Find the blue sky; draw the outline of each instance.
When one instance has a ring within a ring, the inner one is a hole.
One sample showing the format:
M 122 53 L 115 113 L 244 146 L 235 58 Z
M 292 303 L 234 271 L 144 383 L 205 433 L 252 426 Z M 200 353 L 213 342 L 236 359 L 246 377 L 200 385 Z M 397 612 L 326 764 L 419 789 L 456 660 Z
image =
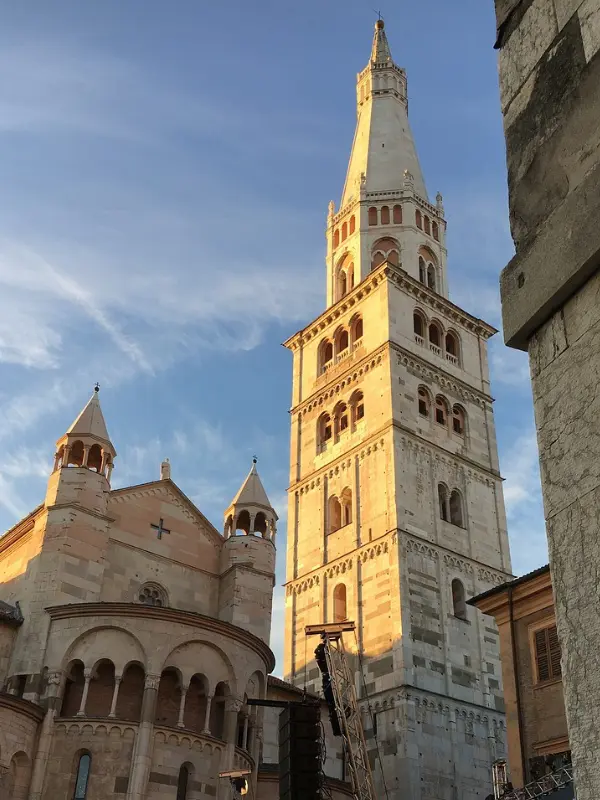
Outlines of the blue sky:
M 232 0 L 224 5 L 197 0 L 82 3 L 76 0 L 32 0 L 4 8 L 0 40 L 0 531 L 9 527 L 42 499 L 55 442 L 85 403 L 98 379 L 103 407 L 118 454 L 114 486 L 157 479 L 161 458 L 170 456 L 174 479 L 220 529 L 223 511 L 258 454 L 262 479 L 281 516 L 278 580 L 284 580 L 285 493 L 288 476 L 288 411 L 291 393 L 291 357 L 279 344 L 324 309 L 324 229 L 328 200 L 339 201 L 355 123 L 355 74 L 367 64 L 375 16 L 370 3 L 357 0 L 306 0 L 302 3 Z M 504 144 L 498 95 L 492 0 L 463 0 L 458 8 L 444 0 L 421 3 L 382 3 L 393 58 L 408 71 L 411 121 L 430 194 L 443 193 L 448 221 L 449 275 L 452 300 L 499 327 L 498 275 L 512 254 L 507 210 Z M 546 550 L 527 356 L 504 348 L 500 334 L 490 344 L 495 410 L 515 573 L 525 572 L 545 562 Z M 279 656 L 282 639 L 282 592 L 277 589 L 273 644 Z

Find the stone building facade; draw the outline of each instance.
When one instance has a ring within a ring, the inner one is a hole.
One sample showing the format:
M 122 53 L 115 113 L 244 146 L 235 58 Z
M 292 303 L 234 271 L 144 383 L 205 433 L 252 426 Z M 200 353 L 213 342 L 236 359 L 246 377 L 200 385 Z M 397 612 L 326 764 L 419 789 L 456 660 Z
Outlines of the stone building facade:
M 160 480 L 115 490 L 109 486 L 115 454 L 96 393 L 59 443 L 44 502 L 0 538 L 0 780 L 0 797 L 15 800 L 108 800 L 199 800 L 203 798 L 230 798 L 232 787 L 217 774 L 233 767 L 250 770 L 255 790 L 262 749 L 262 709 L 245 705 L 246 698 L 264 698 L 274 658 L 269 646 L 275 555 L 276 518 L 254 466 L 225 516 L 224 536 L 216 530 L 171 479 L 169 462 L 162 463 Z
M 468 601 L 494 619 L 499 631 L 506 716 L 509 771 L 512 787 L 519 788 L 571 762 L 562 681 L 560 644 L 558 638 L 551 578 L 549 566 L 545 566 L 533 572 L 489 590 Z M 572 786 L 564 788 L 561 798 L 573 798 L 573 790 Z
M 497 627 L 465 603 L 467 598 L 508 580 L 511 568 L 488 371 L 487 341 L 496 330 L 448 300 L 446 225 L 441 194 L 430 202 L 407 118 L 407 74 L 393 62 L 382 20 L 377 21 L 370 62 L 357 78 L 357 126 L 340 208 L 331 203 L 327 220 L 327 307 L 321 315 L 285 343 L 294 355 L 287 558 L 285 673 L 289 682 L 319 691 L 319 672 L 312 657 L 316 642 L 305 638 L 305 625 L 350 619 L 356 622 L 356 640 L 349 640 L 376 782 L 383 797 L 384 782 L 392 800 L 475 800 L 489 794 L 491 763 L 505 751 L 504 711 Z
M 551 570 L 555 593 L 558 631 L 562 647 L 566 710 L 579 800 L 596 800 L 600 795 L 600 739 L 596 712 L 600 704 L 600 600 L 598 594 L 598 567 L 597 524 L 600 501 L 600 396 L 597 388 L 600 365 L 600 131 L 600 0 L 496 0 L 501 98 L 506 140 L 511 227 L 517 253 L 501 275 L 501 291 L 506 344 L 529 352 Z

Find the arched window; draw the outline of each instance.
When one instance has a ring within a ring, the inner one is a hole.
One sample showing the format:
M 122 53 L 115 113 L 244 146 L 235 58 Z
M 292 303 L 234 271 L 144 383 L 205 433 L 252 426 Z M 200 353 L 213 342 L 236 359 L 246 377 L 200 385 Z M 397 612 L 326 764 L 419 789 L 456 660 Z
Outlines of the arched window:
M 424 340 L 426 323 L 424 317 L 419 311 L 415 311 L 413 315 L 413 323 L 415 338 L 416 342 L 420 345 L 424 345 Z
M 386 260 L 391 264 L 395 266 L 399 266 L 399 253 L 397 249 L 392 249 L 387 253 Z
M 336 229 L 333 236 L 333 247 L 334 249 L 338 247 L 340 243 L 340 233 L 339 229 Z
M 151 606 L 164 607 L 167 605 L 166 592 L 160 585 L 153 583 L 145 583 L 140 588 L 138 594 L 138 602 Z
M 447 402 L 443 396 L 439 395 L 436 397 L 435 412 L 435 419 L 438 424 L 445 426 L 447 426 L 448 422 L 448 406 Z
M 356 317 L 353 321 L 351 326 L 352 342 L 353 346 L 359 344 L 362 339 L 363 335 L 363 321 L 361 317 Z
M 354 233 L 355 231 L 355 226 L 356 222 L 354 214 L 350 219 L 349 226 L 349 233 L 350 235 Z
M 85 752 L 80 755 L 78 762 L 73 800 L 86 800 L 89 778 L 91 767 L 91 756 L 89 752 Z
M 345 254 L 336 267 L 335 282 L 336 302 L 341 299 L 353 288 L 354 282 L 354 266 L 350 254 Z
M 238 514 L 235 524 L 235 528 L 236 536 L 238 531 L 242 531 L 242 534 L 249 535 L 251 523 L 249 511 L 245 509 Z
M 424 230 L 426 234 L 430 235 L 431 231 L 430 220 L 428 216 L 424 216 Z
M 422 229 L 422 215 L 420 211 L 416 210 L 415 216 L 417 228 Z
M 347 222 L 344 222 L 342 226 L 342 231 L 341 238 L 343 242 L 347 237 L 348 233 L 348 226 Z
M 399 265 L 400 257 L 399 259 L 400 248 L 398 242 L 394 239 L 390 237 L 386 237 L 376 241 L 372 248 L 371 255 L 371 269 L 374 269 L 385 261 L 395 265 Z
M 378 223 L 378 212 L 376 207 L 370 207 L 368 211 L 368 222 L 369 226 L 376 226 Z
M 436 241 L 439 241 L 439 228 L 437 223 L 433 221 L 432 225 L 432 229 L 433 237 Z
M 393 220 L 394 224 L 401 224 L 402 222 L 402 209 L 401 205 L 394 205 L 393 210 Z
M 319 417 L 317 425 L 317 446 L 319 451 L 324 450 L 327 446 L 332 437 L 332 429 L 331 418 L 329 414 L 325 413 Z
M 70 447 L 69 452 L 68 461 L 68 465 L 82 466 L 84 457 L 84 449 L 83 442 L 78 440 Z
M 82 661 L 75 661 L 70 666 L 67 672 L 67 676 L 60 714 L 63 717 L 74 717 L 79 711 L 85 683 L 84 668 Z
M 333 594 L 333 622 L 338 623 L 347 620 L 347 593 L 345 584 L 338 584 L 335 588 Z
M 131 663 L 124 669 L 121 682 L 119 688 L 115 713 L 117 718 L 121 720 L 126 720 L 139 722 L 141 714 L 145 682 L 145 673 L 143 667 L 139 664 L 135 663 Z
M 452 590 L 453 613 L 455 617 L 463 620 L 467 620 L 466 596 L 464 586 L 459 579 L 453 579 L 451 586 Z
M 328 532 L 331 533 L 335 532 L 342 527 L 342 508 L 339 499 L 335 496 L 330 496 L 328 503 Z
M 421 386 L 418 390 L 418 400 L 419 414 L 424 417 L 429 417 L 430 413 L 431 399 L 429 393 L 425 387 Z
M 178 670 L 172 667 L 168 667 L 162 671 L 159 683 L 156 702 L 155 719 L 155 723 L 162 726 L 175 727 L 177 726 L 182 693 L 181 676 Z
M 442 337 L 442 332 L 441 327 L 438 322 L 434 320 L 430 323 L 428 331 L 429 335 L 429 341 L 431 349 L 435 352 L 439 354 L 441 353 Z
M 188 800 L 188 786 L 190 774 L 189 768 L 187 764 L 184 764 L 180 767 L 178 779 L 176 800 Z
M 419 279 L 422 284 L 427 285 L 427 281 L 426 266 L 424 258 L 421 255 L 419 258 Z
M 388 206 L 383 206 L 381 209 L 381 224 L 384 225 L 389 225 L 390 223 L 390 211 Z
M 457 334 L 450 330 L 446 335 L 445 340 L 446 359 L 454 364 L 459 364 L 459 342 Z
M 465 436 L 465 418 L 466 420 L 464 409 L 458 405 L 453 406 L 452 421 L 452 428 L 454 433 L 460 436 Z
M 446 486 L 441 482 L 438 486 L 438 498 L 439 510 L 440 518 L 445 521 L 449 521 L 449 504 L 448 491 Z
M 450 518 L 451 523 L 459 527 L 463 527 L 463 513 L 462 498 L 460 492 L 455 488 L 451 493 L 449 502 Z
M 111 709 L 111 701 L 113 696 L 115 683 L 115 668 L 113 662 L 108 659 L 103 659 L 94 666 L 88 689 L 85 711 L 86 716 L 93 717 L 108 717 Z
M 348 330 L 344 328 L 339 330 L 336 334 L 335 342 L 336 344 L 336 356 L 339 356 L 347 350 L 349 346 L 349 334 Z
M 427 287 L 435 291 L 436 287 L 436 279 L 435 268 L 433 264 L 429 263 L 427 267 Z
M 101 471 L 103 454 L 102 456 L 102 450 L 99 444 L 94 444 L 90 449 L 88 455 L 88 459 L 87 463 L 88 469 L 93 470 L 99 473 Z
M 352 396 L 350 401 L 352 412 L 352 419 L 353 429 L 364 417 L 365 412 L 364 405 L 364 397 L 362 391 L 356 391 Z
M 224 734 L 225 712 L 225 706 L 226 700 L 230 693 L 228 685 L 224 681 L 217 684 L 211 705 L 209 727 L 212 736 L 221 740 Z
M 349 426 L 348 413 L 348 409 L 345 403 L 341 402 L 336 407 L 334 411 L 334 432 L 336 441 L 339 439 L 340 435 L 347 431 Z
M 342 513 L 342 525 L 345 526 L 351 524 L 352 520 L 352 492 L 349 488 L 345 488 L 342 493 L 341 497 Z
M 334 352 L 333 349 L 333 343 L 329 340 L 324 340 L 319 344 L 318 374 L 324 373 L 332 364 Z

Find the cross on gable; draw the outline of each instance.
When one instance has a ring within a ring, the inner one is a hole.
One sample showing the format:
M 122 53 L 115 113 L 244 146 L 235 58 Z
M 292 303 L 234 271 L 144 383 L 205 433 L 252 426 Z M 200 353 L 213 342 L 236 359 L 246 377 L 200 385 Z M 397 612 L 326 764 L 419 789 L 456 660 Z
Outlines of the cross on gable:
M 172 532 L 168 529 L 164 528 L 164 520 L 161 518 L 158 525 L 151 524 L 151 528 L 157 531 L 158 537 L 156 538 L 161 539 L 163 533 L 169 534 Z

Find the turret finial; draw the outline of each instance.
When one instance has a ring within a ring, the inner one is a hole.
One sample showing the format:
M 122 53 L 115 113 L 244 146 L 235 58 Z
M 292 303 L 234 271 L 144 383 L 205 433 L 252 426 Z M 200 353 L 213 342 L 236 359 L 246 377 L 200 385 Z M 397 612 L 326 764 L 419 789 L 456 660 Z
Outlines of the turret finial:
M 94 387 L 94 391 L 97 393 L 98 393 L 100 389 L 100 385 L 97 381 Z

